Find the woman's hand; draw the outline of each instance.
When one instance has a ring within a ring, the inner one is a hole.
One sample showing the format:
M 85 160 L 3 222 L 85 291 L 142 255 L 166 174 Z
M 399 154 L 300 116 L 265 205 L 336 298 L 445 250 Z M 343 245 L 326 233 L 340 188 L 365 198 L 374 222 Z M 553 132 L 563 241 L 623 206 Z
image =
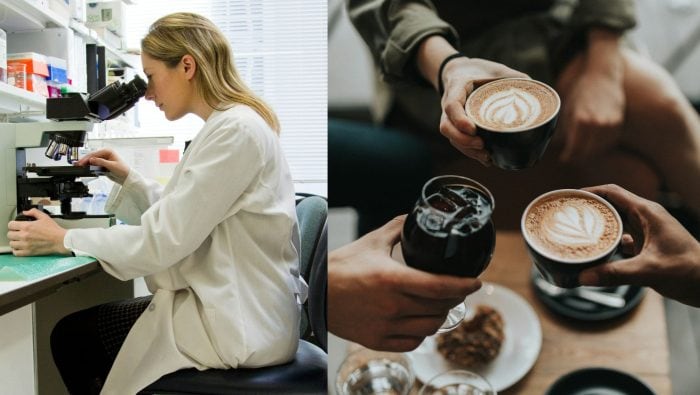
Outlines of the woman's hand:
M 488 153 L 484 148 L 483 140 L 476 136 L 476 125 L 467 117 L 465 107 L 467 97 L 476 87 L 492 80 L 509 77 L 530 78 L 525 74 L 498 63 L 478 58 L 456 57 L 446 63 L 440 76 L 440 66 L 447 57 L 458 52 L 445 38 L 439 35 L 434 35 L 428 37 L 421 42 L 416 55 L 416 64 L 423 77 L 437 89 L 440 85 L 438 80 L 441 76 L 444 89 L 441 99 L 442 113 L 439 128 L 441 134 L 450 141 L 452 145 L 465 155 L 477 160 L 486 165 L 490 165 L 490 158 Z
M 519 72 L 501 64 L 482 59 L 461 57 L 453 59 L 446 64 L 442 74 L 444 92 L 441 100 L 442 112 L 439 129 L 442 135 L 449 140 L 452 145 L 465 155 L 477 160 L 486 165 L 490 165 L 490 158 L 488 153 L 484 148 L 483 140 L 476 136 L 476 125 L 467 117 L 465 107 L 467 97 L 477 87 L 487 82 L 502 78 L 512 77 L 523 78 L 529 78 L 526 74 Z
M 84 156 L 75 163 L 76 166 L 86 166 L 91 165 L 104 167 L 109 170 L 108 178 L 121 185 L 126 179 L 130 171 L 129 167 L 113 150 L 106 148 L 89 153 Z
M 465 297 L 479 289 L 482 283 L 477 279 L 432 274 L 411 268 L 391 258 L 392 250 L 400 240 L 400 232 L 406 217 L 401 216 L 352 243 L 330 252 L 328 270 L 328 325 L 331 332 L 339 336 L 376 350 L 397 351 L 408 351 L 417 347 L 425 337 L 434 334 L 444 321 L 450 309 L 464 301 Z
M 59 254 L 68 255 L 71 251 L 64 247 L 64 238 L 67 231 L 61 227 L 47 214 L 33 207 L 31 210 L 25 211 L 21 214 L 36 218 L 32 221 L 11 221 L 8 225 L 8 235 L 9 242 L 13 255 L 18 256 L 29 256 Z

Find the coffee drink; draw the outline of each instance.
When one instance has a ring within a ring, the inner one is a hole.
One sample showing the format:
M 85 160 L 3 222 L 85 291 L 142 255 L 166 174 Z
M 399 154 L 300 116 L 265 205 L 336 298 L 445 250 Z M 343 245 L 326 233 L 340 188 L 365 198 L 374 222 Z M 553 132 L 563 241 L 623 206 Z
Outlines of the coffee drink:
M 563 189 L 543 194 L 530 203 L 523 214 L 521 221 L 521 228 L 530 256 L 541 274 L 548 281 L 558 286 L 569 288 L 579 286 L 578 277 L 583 270 L 605 262 L 611 258 L 616 250 L 622 235 L 622 221 L 615 208 L 602 198 L 587 191 L 572 189 Z
M 469 95 L 465 108 L 468 117 L 475 123 L 477 135 L 483 139 L 485 149 L 490 155 L 491 162 L 497 167 L 508 170 L 518 170 L 533 167 L 542 156 L 554 132 L 560 108 L 560 100 L 555 90 L 543 83 L 529 79 L 517 78 L 506 78 L 493 81 L 483 85 Z
M 516 78 L 497 80 L 481 87 L 472 93 L 469 98 L 466 109 L 471 119 L 481 126 L 489 130 L 506 132 L 530 129 L 547 121 L 557 113 L 559 108 L 559 98 L 551 87 L 533 80 Z
M 531 206 L 526 214 L 524 228 L 532 244 L 540 252 L 562 261 L 570 261 L 591 260 L 607 252 L 617 244 L 621 225 L 613 210 L 596 198 L 573 191 L 565 193 L 556 194 L 537 201 Z

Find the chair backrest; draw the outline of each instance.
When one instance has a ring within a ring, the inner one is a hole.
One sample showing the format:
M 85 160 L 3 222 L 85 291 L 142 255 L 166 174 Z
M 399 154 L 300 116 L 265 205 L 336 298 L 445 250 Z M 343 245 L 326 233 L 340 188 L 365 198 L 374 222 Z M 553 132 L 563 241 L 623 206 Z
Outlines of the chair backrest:
M 296 209 L 299 224 L 301 244 L 300 259 L 300 272 L 309 285 L 309 297 L 305 306 L 300 329 L 301 337 L 317 344 L 325 350 L 326 332 L 325 300 L 326 294 L 326 283 L 327 275 L 326 270 L 327 248 L 327 221 L 328 205 L 326 199 L 320 196 L 307 194 L 298 194 Z
M 318 345 L 327 353 L 327 312 L 326 308 L 327 288 L 327 257 L 328 253 L 327 238 L 327 222 L 322 231 L 321 237 L 315 253 L 313 257 L 313 262 L 311 270 L 309 284 L 308 307 L 308 314 L 311 328 Z
M 308 283 L 313 261 L 313 256 L 318 246 L 322 231 L 327 222 L 328 205 L 326 200 L 323 197 L 315 195 L 298 195 L 296 207 L 296 212 L 299 224 L 301 242 L 300 261 L 300 272 Z

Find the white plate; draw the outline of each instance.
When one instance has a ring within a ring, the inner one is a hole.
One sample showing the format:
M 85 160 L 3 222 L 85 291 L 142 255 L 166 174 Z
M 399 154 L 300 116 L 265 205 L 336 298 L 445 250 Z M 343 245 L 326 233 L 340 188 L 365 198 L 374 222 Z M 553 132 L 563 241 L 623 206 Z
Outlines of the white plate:
M 468 306 L 475 306 L 481 304 L 491 306 L 500 313 L 504 321 L 504 341 L 497 357 L 490 363 L 477 369 L 469 369 L 487 379 L 496 391 L 501 391 L 511 386 L 520 380 L 532 367 L 538 358 L 542 342 L 542 333 L 539 320 L 535 312 L 526 300 L 508 288 L 491 283 L 484 283 L 481 289 L 477 292 L 468 296 L 466 302 Z M 412 365 L 417 379 L 424 383 L 436 375 L 450 370 L 463 368 L 448 361 L 436 350 L 435 335 L 427 338 L 418 348 L 408 354 L 412 361 Z

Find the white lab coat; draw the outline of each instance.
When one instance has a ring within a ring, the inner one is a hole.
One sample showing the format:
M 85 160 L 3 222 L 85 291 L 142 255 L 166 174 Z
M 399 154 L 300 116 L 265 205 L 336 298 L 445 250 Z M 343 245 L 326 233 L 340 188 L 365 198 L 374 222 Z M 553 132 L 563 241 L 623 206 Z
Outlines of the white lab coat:
M 300 311 L 297 294 L 304 294 L 305 286 L 298 278 L 298 254 L 299 238 L 291 176 L 277 136 L 257 113 L 247 106 L 238 105 L 225 111 L 214 111 L 187 150 L 164 189 L 132 170 L 122 186 L 114 185 L 106 207 L 127 223 L 104 229 L 70 229 L 64 239 L 66 247 L 96 257 L 105 271 L 122 280 L 145 276 L 149 290 L 154 293 L 152 302 L 130 331 L 117 357 L 103 389 L 102 394 L 133 394 L 165 374 L 183 368 L 214 368 L 257 367 L 282 363 L 293 359 L 298 343 Z

